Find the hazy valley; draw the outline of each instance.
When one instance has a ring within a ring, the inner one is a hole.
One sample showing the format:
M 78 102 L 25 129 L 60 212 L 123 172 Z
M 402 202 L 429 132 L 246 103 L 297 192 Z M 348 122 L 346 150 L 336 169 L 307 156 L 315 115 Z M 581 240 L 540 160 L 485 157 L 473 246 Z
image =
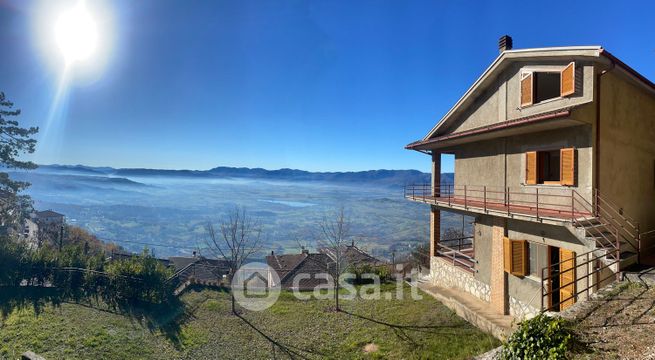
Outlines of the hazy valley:
M 182 171 L 139 169 L 121 169 L 50 165 L 39 167 L 36 171 L 11 173 L 13 178 L 29 181 L 33 184 L 28 192 L 33 198 L 37 209 L 50 209 L 66 214 L 68 222 L 86 228 L 104 240 L 115 242 L 132 251 L 138 251 L 148 244 L 158 256 L 191 253 L 195 248 L 203 252 L 205 245 L 205 225 L 210 221 L 215 222 L 236 205 L 243 206 L 262 223 L 266 251 L 297 251 L 300 243 L 312 245 L 317 235 L 315 226 L 326 214 L 342 205 L 350 214 L 353 233 L 364 248 L 379 256 L 390 257 L 392 250 L 400 254 L 427 240 L 428 208 L 403 199 L 403 184 L 428 182 L 430 175 L 416 171 L 377 171 L 346 173 L 314 173 L 287 169 L 272 171 L 262 169 L 218 168 L 207 171 Z M 448 215 L 442 221 L 453 226 L 461 227 L 461 218 Z M 450 181 L 453 174 L 444 174 L 444 181 Z

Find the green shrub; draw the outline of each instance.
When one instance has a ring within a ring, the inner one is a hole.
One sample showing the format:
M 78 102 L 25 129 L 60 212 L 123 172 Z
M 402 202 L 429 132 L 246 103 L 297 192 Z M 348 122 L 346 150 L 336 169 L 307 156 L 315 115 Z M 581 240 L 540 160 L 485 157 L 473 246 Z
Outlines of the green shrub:
M 136 303 L 140 302 L 153 303 L 161 303 L 165 301 L 172 292 L 170 285 L 167 281 L 167 278 L 172 275 L 172 271 L 166 267 L 155 258 L 148 254 L 147 249 L 139 256 L 133 256 L 130 258 L 113 261 L 106 266 L 106 271 L 109 275 L 109 284 L 106 294 L 106 298 L 117 303 Z
M 523 321 L 518 329 L 511 335 L 503 346 L 501 354 L 501 359 L 564 359 L 572 341 L 572 333 L 565 319 L 552 317 L 540 313 L 539 315 L 529 320 Z

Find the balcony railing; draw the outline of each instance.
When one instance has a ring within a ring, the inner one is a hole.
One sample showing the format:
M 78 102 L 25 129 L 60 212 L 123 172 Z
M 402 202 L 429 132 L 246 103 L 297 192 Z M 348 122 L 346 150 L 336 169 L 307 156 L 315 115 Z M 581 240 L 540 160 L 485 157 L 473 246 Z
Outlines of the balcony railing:
M 438 188 L 432 188 L 430 184 L 406 185 L 404 192 L 405 198 L 416 201 L 442 206 L 486 213 L 500 213 L 508 216 L 519 215 L 541 219 L 571 220 L 594 217 L 592 213 L 585 204 L 589 201 L 573 189 L 557 189 L 533 187 L 509 188 L 475 185 L 462 185 L 444 184 Z
M 451 262 L 453 266 L 460 267 L 469 272 L 476 272 L 475 265 L 477 261 L 474 257 L 473 236 L 467 236 L 469 237 L 464 237 L 452 239 L 445 239 L 441 240 L 436 244 L 437 248 L 436 251 L 438 256 L 446 259 Z

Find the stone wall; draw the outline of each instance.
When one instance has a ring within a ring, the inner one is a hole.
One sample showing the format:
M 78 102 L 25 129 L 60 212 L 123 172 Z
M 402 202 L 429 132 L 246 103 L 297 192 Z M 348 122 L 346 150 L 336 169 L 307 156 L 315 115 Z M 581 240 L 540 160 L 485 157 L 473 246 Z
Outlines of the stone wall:
M 509 311 L 510 315 L 519 320 L 524 320 L 529 319 L 539 314 L 539 310 L 515 298 L 510 296 L 509 299 Z
M 432 282 L 436 285 L 444 287 L 455 288 L 466 292 L 484 301 L 489 302 L 491 290 L 489 285 L 483 283 L 475 278 L 472 273 L 455 266 L 442 259 L 435 257 L 431 257 L 431 263 L 430 274 Z

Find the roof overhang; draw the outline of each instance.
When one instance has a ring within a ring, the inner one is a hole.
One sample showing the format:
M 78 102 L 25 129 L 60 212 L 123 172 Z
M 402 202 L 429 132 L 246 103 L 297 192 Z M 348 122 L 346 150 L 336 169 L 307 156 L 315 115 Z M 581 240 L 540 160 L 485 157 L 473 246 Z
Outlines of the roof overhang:
M 466 143 L 531 133 L 580 125 L 585 123 L 570 118 L 571 112 L 571 108 L 567 109 L 559 110 L 548 113 L 520 118 L 450 134 L 414 142 L 407 145 L 406 149 L 421 151 L 427 151 L 445 148 L 456 145 Z

